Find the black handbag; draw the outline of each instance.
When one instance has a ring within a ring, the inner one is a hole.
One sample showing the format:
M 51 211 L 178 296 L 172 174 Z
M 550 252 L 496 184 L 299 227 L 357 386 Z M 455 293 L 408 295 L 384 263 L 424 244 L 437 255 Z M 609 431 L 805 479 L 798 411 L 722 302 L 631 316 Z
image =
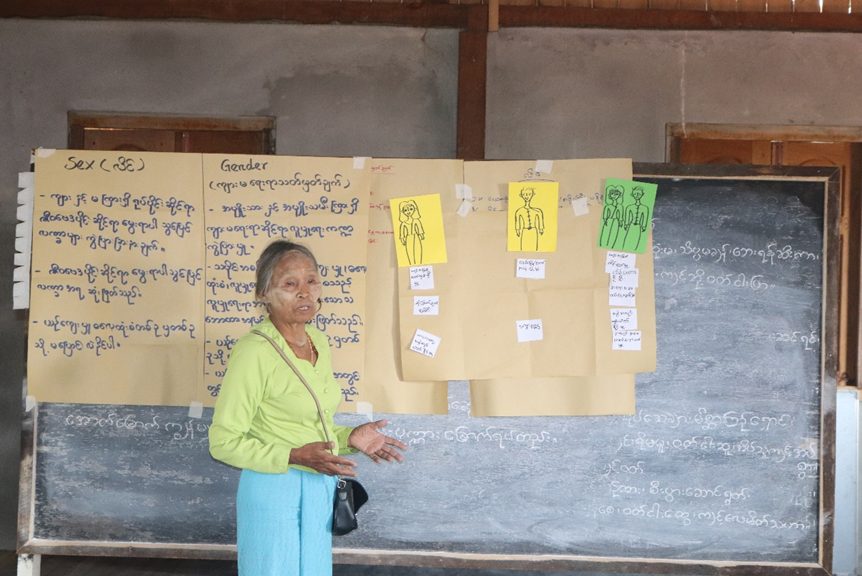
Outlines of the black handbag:
M 368 499 L 368 495 L 364 488 L 358 481 L 351 478 L 339 478 L 336 487 L 333 515 L 332 530 L 333 535 L 344 535 L 356 529 L 359 525 L 355 514 Z
M 362 505 L 368 501 L 368 495 L 365 489 L 356 479 L 337 477 L 333 506 L 332 534 L 337 535 L 345 535 L 355 530 L 358 526 L 356 514 Z M 267 340 L 299 378 L 311 395 L 315 403 L 327 443 L 331 442 L 328 430 L 326 426 L 319 400 L 310 385 L 293 363 L 272 338 L 259 330 L 251 330 L 256 334 L 261 336 Z

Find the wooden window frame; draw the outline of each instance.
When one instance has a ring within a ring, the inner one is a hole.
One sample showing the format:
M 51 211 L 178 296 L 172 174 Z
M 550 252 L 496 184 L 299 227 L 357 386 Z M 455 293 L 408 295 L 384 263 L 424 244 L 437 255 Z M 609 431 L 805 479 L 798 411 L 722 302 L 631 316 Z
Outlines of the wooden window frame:
M 862 128 L 838 126 L 807 126 L 688 123 L 667 123 L 666 128 L 666 144 L 665 157 L 667 162 L 678 163 L 680 156 L 680 141 L 685 139 L 716 140 L 771 141 L 771 166 L 782 165 L 782 144 L 790 142 L 859 144 L 852 153 L 852 163 L 856 170 L 851 171 L 848 190 L 841 190 L 839 237 L 839 243 L 846 243 L 848 259 L 845 274 L 840 278 L 841 292 L 846 294 L 846 316 L 838 320 L 847 326 L 839 335 L 839 349 L 846 350 L 846 360 L 838 376 L 838 385 L 862 386 L 862 351 L 858 350 L 862 342 L 862 319 L 860 315 L 862 304 L 862 216 Z M 852 197 L 852 190 L 857 191 L 856 196 Z
M 216 131 L 260 132 L 265 134 L 265 154 L 276 154 L 276 133 L 275 118 L 266 116 L 253 116 L 228 118 L 200 116 L 174 116 L 139 114 L 129 114 L 71 111 L 68 115 L 68 144 L 71 149 L 84 149 L 85 135 L 86 129 L 115 129 L 160 130 L 174 132 L 177 138 L 181 139 L 191 132 Z M 183 148 L 178 140 L 178 149 Z

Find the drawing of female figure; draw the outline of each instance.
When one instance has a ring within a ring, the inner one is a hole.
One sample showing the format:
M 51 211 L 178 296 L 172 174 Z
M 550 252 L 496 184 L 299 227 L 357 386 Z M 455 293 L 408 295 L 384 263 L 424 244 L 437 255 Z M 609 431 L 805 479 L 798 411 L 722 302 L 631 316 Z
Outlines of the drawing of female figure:
M 405 248 L 409 265 L 423 264 L 423 255 L 422 242 L 425 238 L 425 234 L 421 219 L 418 206 L 414 200 L 406 200 L 399 203 L 399 239 L 401 243 Z
M 615 249 L 619 238 L 620 229 L 623 224 L 623 216 L 621 208 L 621 203 L 624 189 L 620 186 L 608 186 L 606 190 L 602 220 L 602 226 L 600 246 L 608 248 Z
M 539 247 L 539 238 L 544 232 L 544 224 L 543 211 L 539 208 L 532 207 L 531 202 L 535 194 L 535 189 L 531 187 L 524 187 L 519 194 L 525 205 L 517 209 L 514 214 L 515 233 L 520 238 L 520 251 L 538 251 Z

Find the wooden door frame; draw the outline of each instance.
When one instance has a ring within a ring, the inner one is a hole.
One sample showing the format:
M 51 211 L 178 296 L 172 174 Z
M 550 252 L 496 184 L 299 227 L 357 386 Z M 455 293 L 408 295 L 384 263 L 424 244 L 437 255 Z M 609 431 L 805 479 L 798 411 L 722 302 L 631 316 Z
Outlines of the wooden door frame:
M 862 378 L 862 355 L 858 348 L 862 342 L 862 319 L 859 312 L 862 307 L 862 243 L 862 215 L 859 210 L 862 205 L 862 153 L 854 150 L 852 154 L 852 163 L 861 169 L 851 172 L 850 188 L 859 191 L 853 204 L 845 205 L 845 190 L 841 194 L 839 233 L 839 242 L 846 242 L 848 252 L 847 275 L 839 280 L 842 288 L 846 287 L 847 301 L 846 318 L 841 319 L 847 326 L 846 333 L 840 335 L 839 347 L 847 350 L 847 360 L 844 371 L 839 376 L 839 384 L 859 385 Z M 858 144 L 862 151 L 862 128 L 842 126 L 812 126 L 688 123 L 667 123 L 666 128 L 665 162 L 677 162 L 680 154 L 679 141 L 686 138 L 707 140 L 771 141 L 776 145 L 781 142 L 840 143 Z

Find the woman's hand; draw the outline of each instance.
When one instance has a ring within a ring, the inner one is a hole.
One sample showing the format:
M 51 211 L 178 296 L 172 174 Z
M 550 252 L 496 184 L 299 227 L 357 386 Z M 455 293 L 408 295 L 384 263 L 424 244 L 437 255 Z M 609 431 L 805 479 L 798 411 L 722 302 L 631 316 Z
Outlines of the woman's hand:
M 325 442 L 313 442 L 291 450 L 290 455 L 290 464 L 298 464 L 312 469 L 318 472 L 329 475 L 336 475 L 352 477 L 356 475 L 354 468 L 356 464 L 349 459 L 334 455 L 330 451 L 331 443 Z
M 398 440 L 381 433 L 380 430 L 386 426 L 388 422 L 384 419 L 360 425 L 352 430 L 347 444 L 369 456 L 376 464 L 382 460 L 403 462 L 403 456 L 400 451 L 408 449 L 406 445 Z

